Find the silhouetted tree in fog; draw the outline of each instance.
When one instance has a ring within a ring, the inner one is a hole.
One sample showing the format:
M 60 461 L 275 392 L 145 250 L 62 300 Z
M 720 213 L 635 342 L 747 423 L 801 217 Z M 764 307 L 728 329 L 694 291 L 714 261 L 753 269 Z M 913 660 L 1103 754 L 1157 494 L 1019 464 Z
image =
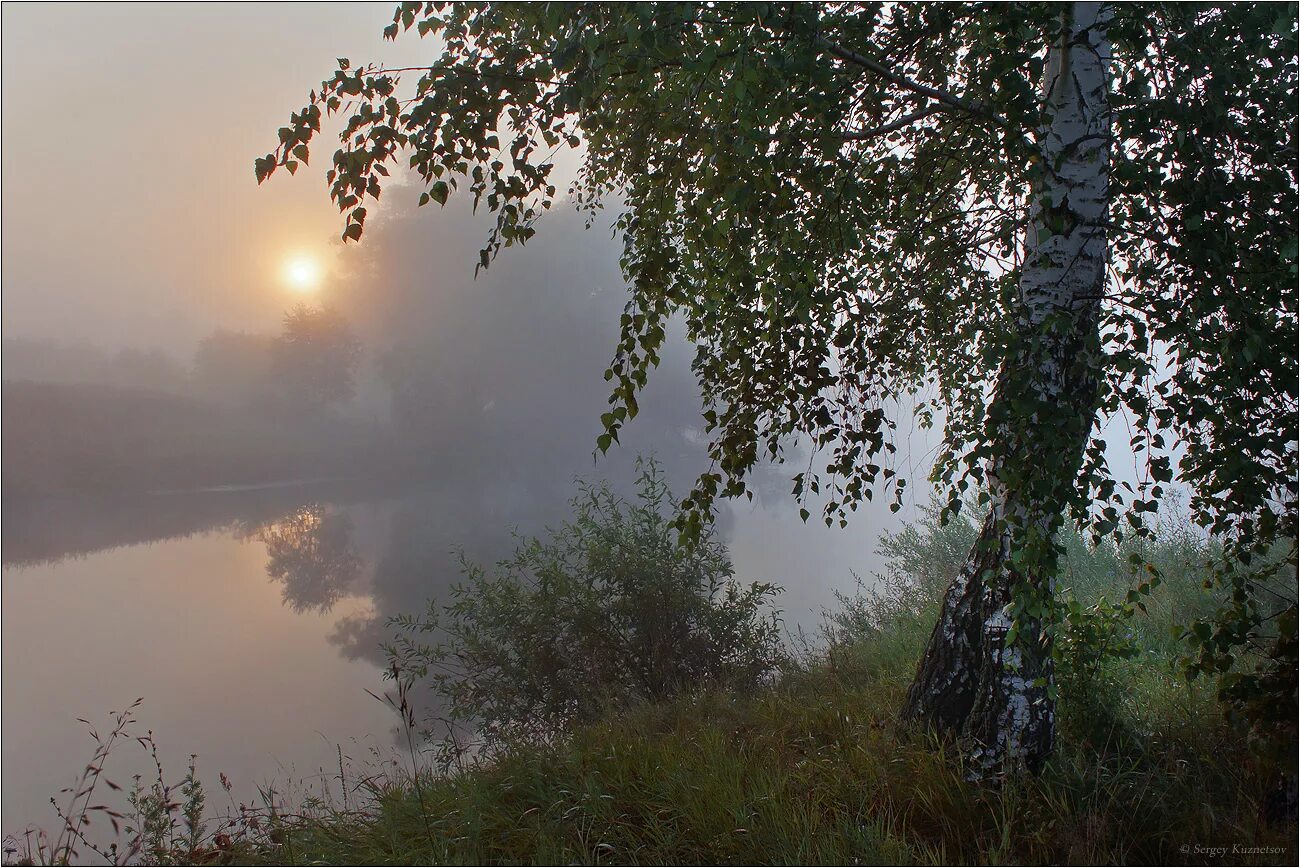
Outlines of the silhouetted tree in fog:
M 275 349 L 274 370 L 281 387 L 293 402 L 316 408 L 349 401 L 355 395 L 357 367 L 362 347 L 341 315 L 329 308 L 315 308 L 300 303 L 285 314 L 281 335 Z

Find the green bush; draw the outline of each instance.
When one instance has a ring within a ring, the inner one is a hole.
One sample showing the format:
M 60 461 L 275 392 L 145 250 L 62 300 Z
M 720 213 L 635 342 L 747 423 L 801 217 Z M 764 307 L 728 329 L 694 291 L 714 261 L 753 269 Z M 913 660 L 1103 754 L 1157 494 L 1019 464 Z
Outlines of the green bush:
M 1190 621 L 1213 614 L 1219 601 L 1205 583 L 1222 548 L 1204 539 L 1174 507 L 1158 518 L 1150 538 L 1131 537 L 1120 543 L 1108 538 L 1095 545 L 1069 523 L 1056 541 L 1060 552 L 1054 649 L 1061 702 L 1061 724 L 1066 738 L 1112 740 L 1133 729 L 1132 705 L 1141 694 L 1133 685 L 1149 678 L 1161 682 L 1174 678 L 1179 657 L 1189 649 L 1181 639 Z M 828 617 L 826 631 L 832 655 L 866 657 L 859 664 L 880 670 L 885 660 L 915 663 L 938 616 L 942 596 L 951 579 L 960 571 L 978 534 L 974 509 L 965 510 L 945 523 L 938 503 L 929 505 L 919 520 L 881 538 L 879 549 L 886 566 L 869 587 L 861 582 L 855 595 L 839 595 L 840 609 Z M 1144 595 L 1134 592 L 1154 576 L 1161 577 Z M 1142 732 L 1128 732 L 1130 738 L 1143 738 Z
M 579 483 L 580 494 L 571 501 L 574 518 L 546 538 L 525 539 L 494 573 L 461 558 L 467 582 L 454 588 L 451 602 L 432 600 L 423 615 L 394 619 L 400 635 L 389 650 L 397 678 L 427 679 L 449 700 L 452 718 L 473 723 L 490 744 L 519 739 L 545 739 L 620 707 L 666 699 L 686 689 L 707 685 L 744 690 L 774 672 L 782 656 L 778 620 L 770 605 L 779 588 L 766 584 L 741 585 L 733 580 L 732 564 L 711 523 L 692 546 L 683 548 L 672 525 L 677 506 L 657 464 L 641 461 L 635 502 L 616 497 L 605 484 Z

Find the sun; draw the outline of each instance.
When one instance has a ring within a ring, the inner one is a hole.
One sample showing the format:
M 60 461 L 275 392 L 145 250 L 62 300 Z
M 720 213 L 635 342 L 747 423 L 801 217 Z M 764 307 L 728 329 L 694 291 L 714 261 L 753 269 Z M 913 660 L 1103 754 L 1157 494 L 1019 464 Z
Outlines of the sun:
M 322 269 L 316 260 L 304 255 L 300 255 L 292 258 L 287 261 L 284 268 L 284 277 L 290 288 L 299 293 L 304 294 L 314 293 L 319 286 L 322 276 Z

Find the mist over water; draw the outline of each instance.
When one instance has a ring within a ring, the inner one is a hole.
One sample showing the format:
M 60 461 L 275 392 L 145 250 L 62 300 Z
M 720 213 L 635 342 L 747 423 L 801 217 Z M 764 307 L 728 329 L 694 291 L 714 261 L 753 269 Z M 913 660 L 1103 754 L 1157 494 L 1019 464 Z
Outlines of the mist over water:
M 461 575 L 459 555 L 487 566 L 509 555 L 519 539 L 565 522 L 578 477 L 631 493 L 638 457 L 654 457 L 680 497 L 709 466 L 690 346 L 678 322 L 621 441 L 604 456 L 593 454 L 611 386 L 604 379 L 627 296 L 607 213 L 588 221 L 570 205 L 545 215 L 534 240 L 473 274 L 489 223 L 458 195 L 444 208 L 414 208 L 418 191 L 396 176 L 370 215 L 363 245 L 338 243 L 340 220 L 321 188 L 324 151 L 297 175 L 256 188 L 251 168 L 308 84 L 343 56 L 416 64 L 430 49 L 417 40 L 381 41 L 387 6 L 258 4 L 143 7 L 4 6 L 3 297 L 3 793 L 4 833 L 54 821 L 47 799 L 72 782 L 93 749 L 82 724 L 144 696 L 141 725 L 154 729 L 172 775 L 196 752 L 202 774 L 227 773 L 245 799 L 261 784 L 306 786 L 342 754 L 355 764 L 390 761 L 395 717 L 379 702 L 390 619 L 447 598 Z M 876 540 L 918 514 L 938 433 L 920 430 L 901 413 L 894 466 L 910 482 L 901 512 L 890 513 L 888 493 L 864 504 L 845 530 L 799 520 L 790 478 L 808 466 L 807 449 L 791 442 L 786 465 L 760 467 L 750 481 L 754 499 L 718 503 L 718 524 L 740 581 L 778 584 L 786 629 L 815 632 L 823 609 L 881 567 Z M 323 273 L 318 286 L 286 284 L 284 264 L 305 258 Z M 94 137 L 28 135 L 66 125 L 69 109 Z M 119 775 L 128 779 L 149 760 L 128 754 Z M 1112 421 L 1114 445 L 1128 442 L 1119 422 Z M 292 311 L 307 339 L 281 321 Z M 98 94 L 130 94 L 127 108 Z M 420 694 L 424 712 L 436 711 L 434 696 Z
M 319 301 L 338 310 L 362 348 L 354 395 L 344 402 L 305 410 L 266 386 L 272 362 L 257 362 L 276 332 L 250 329 L 154 365 L 111 364 L 137 350 L 106 339 L 96 350 L 36 340 L 6 340 L 5 416 L 23 419 L 4 431 L 4 805 L 7 829 L 49 820 L 46 801 L 78 768 L 51 768 L 48 756 L 80 757 L 94 749 L 75 717 L 98 717 L 143 695 L 142 724 L 156 730 L 171 768 L 198 752 L 202 771 L 225 773 L 240 786 L 303 781 L 344 753 L 359 765 L 392 751 L 395 719 L 365 691 L 382 692 L 389 618 L 421 610 L 430 598 L 445 599 L 461 576 L 458 554 L 487 565 L 507 556 L 519 539 L 565 521 L 578 477 L 630 492 L 638 455 L 657 459 L 680 495 L 708 465 L 699 423 L 700 397 L 688 364 L 693 350 L 678 332 L 641 401 L 642 411 L 606 457 L 592 454 L 609 388 L 603 377 L 627 295 L 617 268 L 617 243 L 574 212 L 552 214 L 528 248 L 510 250 L 475 280 L 472 266 L 485 233 L 481 222 L 455 204 L 443 212 L 394 210 L 373 225 L 365 245 L 342 252 Z M 873 551 L 880 530 L 898 521 L 883 506 L 861 513 L 846 531 L 801 522 L 788 495 L 792 466 L 763 469 L 755 478 L 755 500 L 720 504 L 719 523 L 741 581 L 778 583 L 788 629 L 816 629 L 820 610 L 878 566 Z M 422 713 L 436 712 L 436 698 L 421 692 Z
M 4 50 L 3 539 L 3 831 L 54 822 L 46 799 L 71 782 L 93 749 L 78 716 L 97 721 L 142 695 L 141 724 L 156 731 L 167 767 L 178 775 L 191 751 L 208 777 L 225 771 L 246 799 L 258 784 L 305 781 L 344 755 L 362 765 L 393 746 L 393 714 L 365 693 L 381 691 L 388 618 L 421 609 L 461 578 L 455 551 L 486 565 L 510 553 L 517 538 L 565 521 L 577 476 L 630 491 L 637 455 L 655 456 L 680 495 L 707 466 L 689 346 L 677 329 L 631 423 L 607 457 L 592 455 L 609 391 L 604 378 L 626 296 L 607 219 L 588 228 L 573 208 L 557 208 L 527 247 L 510 249 L 475 280 L 473 267 L 488 227 L 458 196 L 444 209 L 414 207 L 416 190 L 394 182 L 372 214 L 364 245 L 340 245 L 338 217 L 322 192 L 319 159 L 295 178 L 256 188 L 251 169 L 305 85 L 342 55 L 414 63 L 428 49 L 417 41 L 381 42 L 386 8 L 272 6 L 163 8 L 157 15 L 67 7 L 4 7 Z M 781 584 L 786 625 L 811 627 L 839 589 L 872 570 L 877 533 L 896 519 L 882 508 L 860 515 L 847 532 L 801 523 L 788 495 L 793 466 L 756 475 L 754 502 L 720 504 L 719 522 L 741 581 Z M 278 350 L 284 313 L 299 303 L 335 309 L 360 349 L 348 399 L 308 405 L 299 399 L 302 383 Z M 16 135 L 14 130 L 61 124 L 60 106 L 82 105 L 88 75 L 99 88 L 164 108 L 147 116 L 95 103 L 82 118 L 98 132 L 94 147 Z M 306 254 L 325 272 L 319 286 L 304 295 L 283 281 L 284 262 Z M 186 151 L 142 148 L 165 127 L 209 131 Z M 128 753 L 116 773 L 128 780 L 148 759 Z M 244 60 L 233 66 L 218 61 L 232 43 L 245 46 Z M 40 68 L 40 88 L 23 70 Z

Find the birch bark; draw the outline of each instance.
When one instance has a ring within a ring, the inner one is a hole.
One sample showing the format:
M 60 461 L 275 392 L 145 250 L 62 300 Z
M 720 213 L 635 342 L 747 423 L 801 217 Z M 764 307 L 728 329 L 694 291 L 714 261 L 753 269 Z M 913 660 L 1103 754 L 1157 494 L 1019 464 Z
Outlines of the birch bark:
M 1055 728 L 1050 641 L 1042 632 L 1043 601 L 1052 595 L 1055 566 L 1054 536 L 1074 482 L 1098 407 L 1101 358 L 1098 334 L 1100 302 L 1106 283 L 1110 131 L 1108 5 L 1079 1 L 1064 7 L 1059 41 L 1050 49 L 1043 88 L 1044 111 L 1024 259 L 1015 300 L 1016 336 L 996 384 L 986 420 L 993 448 L 986 474 L 993 505 L 966 563 L 945 594 L 941 613 L 905 703 L 904 717 L 971 738 L 981 774 L 998 774 L 1018 765 L 1036 769 L 1051 751 Z M 1018 615 L 1019 635 L 1008 641 L 1013 615 Z

